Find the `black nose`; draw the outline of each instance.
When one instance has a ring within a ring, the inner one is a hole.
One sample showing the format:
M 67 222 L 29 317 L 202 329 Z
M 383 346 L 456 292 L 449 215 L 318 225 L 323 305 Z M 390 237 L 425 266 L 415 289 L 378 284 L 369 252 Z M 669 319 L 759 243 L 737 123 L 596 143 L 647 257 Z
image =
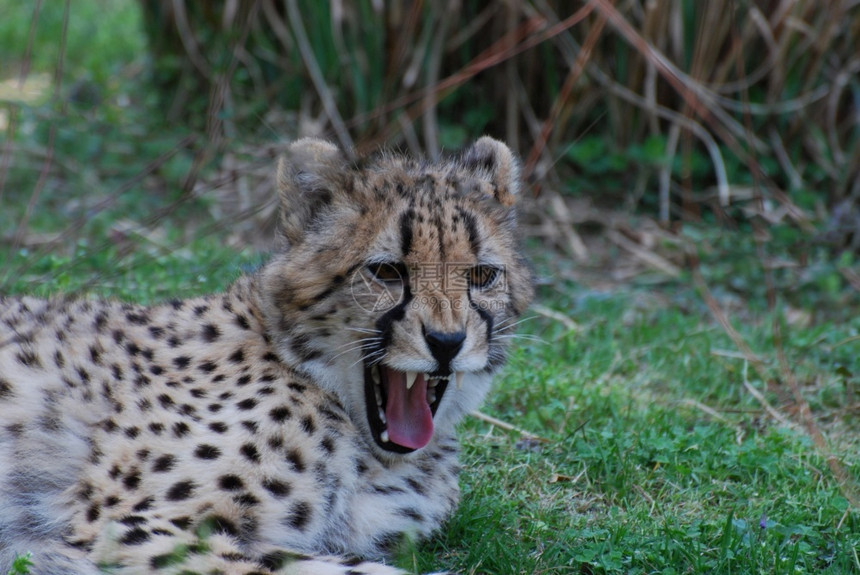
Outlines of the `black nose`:
M 448 333 L 435 331 L 429 331 L 425 330 L 424 336 L 431 353 L 439 364 L 438 371 L 442 373 L 450 373 L 450 363 L 459 352 L 466 338 L 465 332 L 452 332 Z

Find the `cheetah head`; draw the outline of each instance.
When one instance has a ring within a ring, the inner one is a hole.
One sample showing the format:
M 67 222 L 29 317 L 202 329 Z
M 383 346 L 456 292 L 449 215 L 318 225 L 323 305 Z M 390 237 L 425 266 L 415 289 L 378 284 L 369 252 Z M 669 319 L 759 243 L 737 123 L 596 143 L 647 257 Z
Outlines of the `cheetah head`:
M 422 449 L 438 434 L 450 434 L 455 423 L 479 405 L 489 388 L 490 379 L 504 362 L 506 346 L 514 324 L 533 296 L 530 270 L 519 250 L 514 209 L 520 185 L 518 163 L 506 145 L 485 136 L 457 157 L 431 164 L 387 153 L 351 162 L 334 144 L 306 138 L 293 143 L 279 166 L 278 179 L 281 207 L 280 232 L 284 247 L 263 270 L 263 290 L 270 335 L 283 361 L 302 371 L 341 400 L 351 418 L 377 452 L 390 458 Z

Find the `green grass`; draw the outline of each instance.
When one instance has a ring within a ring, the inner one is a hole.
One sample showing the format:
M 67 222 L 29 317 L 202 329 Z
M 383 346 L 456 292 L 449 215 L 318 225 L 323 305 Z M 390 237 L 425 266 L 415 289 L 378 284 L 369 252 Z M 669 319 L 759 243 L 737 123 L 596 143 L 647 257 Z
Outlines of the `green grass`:
M 116 81 L 115 75 L 129 62 L 142 56 L 144 49 L 144 37 L 138 25 L 139 17 L 135 2 L 108 0 L 90 0 L 70 3 L 64 62 L 66 80 L 73 82 L 87 80 L 106 85 Z M 29 68 L 32 72 L 53 74 L 61 53 L 61 39 L 63 35 L 65 2 L 43 1 L 38 12 L 34 11 L 36 3 L 13 0 L 0 0 L 0 44 L 3 48 L 3 56 L 0 60 L 0 79 L 16 76 L 29 54 Z M 31 44 L 29 38 L 34 15 L 36 19 Z
M 27 575 L 29 572 L 29 568 L 33 566 L 30 553 L 16 557 L 7 575 Z
M 803 433 L 775 425 L 743 387 L 744 362 L 711 353 L 732 345 L 702 310 L 682 313 L 674 304 L 662 305 L 634 290 L 595 295 L 571 290 L 547 301 L 576 320 L 581 328 L 573 334 L 539 320 L 528 330 L 547 339 L 547 345 L 527 343 L 518 347 L 487 409 L 495 415 L 548 439 L 547 443 L 525 443 L 473 420 L 466 425 L 466 467 L 463 505 L 437 543 L 421 554 L 423 568 L 438 567 L 438 554 L 446 558 L 445 567 L 491 573 L 847 573 L 860 571 L 857 555 L 860 544 L 860 513 L 850 509 L 821 455 Z M 832 370 L 832 361 L 844 362 L 854 374 L 859 369 L 857 343 L 832 354 L 812 353 L 805 340 L 815 338 L 818 351 L 860 331 L 856 318 L 844 325 L 827 325 L 797 332 L 785 343 L 800 377 L 820 380 L 810 399 L 819 416 L 832 409 L 822 396 L 848 397 L 844 385 L 857 386 L 857 379 L 846 382 Z M 848 468 L 855 486 L 860 479 L 857 426 L 846 414 L 834 452 Z M 761 325 L 741 329 L 761 354 L 769 352 Z M 558 298 L 584 294 L 579 305 L 562 305 Z M 762 388 L 751 369 L 747 372 L 751 385 Z M 704 412 L 699 404 L 715 410 L 716 418 Z M 685 288 L 672 285 L 672 294 Z

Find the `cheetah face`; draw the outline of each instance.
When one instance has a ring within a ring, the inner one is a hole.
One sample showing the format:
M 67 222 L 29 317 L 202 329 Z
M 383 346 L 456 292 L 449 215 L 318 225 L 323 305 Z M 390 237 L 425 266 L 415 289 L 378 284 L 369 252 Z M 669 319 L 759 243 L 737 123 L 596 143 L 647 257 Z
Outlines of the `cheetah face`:
M 475 406 L 483 396 L 489 383 L 489 376 L 503 360 L 502 332 L 493 326 L 508 317 L 510 304 L 503 286 L 503 268 L 499 266 L 462 264 L 456 261 L 434 262 L 430 256 L 421 252 L 436 245 L 438 240 L 431 234 L 418 233 L 419 238 L 429 237 L 428 246 L 410 245 L 416 253 L 408 254 L 413 265 L 384 263 L 368 265 L 362 272 L 361 286 L 373 294 L 388 308 L 374 321 L 375 335 L 363 349 L 364 402 L 369 431 L 378 447 L 389 452 L 407 453 L 423 447 L 432 439 L 438 415 L 444 427 Z M 476 257 L 469 249 L 458 258 Z M 456 236 L 458 226 L 452 226 L 448 233 Z M 421 226 L 420 220 L 410 225 Z
M 519 252 L 513 207 L 519 184 L 517 163 L 505 145 L 484 137 L 458 158 L 435 164 L 415 162 L 399 156 L 384 156 L 357 164 L 348 162 L 334 145 L 316 140 L 302 140 L 292 145 L 279 173 L 282 207 L 281 231 L 288 247 L 263 271 L 271 336 L 282 359 L 337 395 L 373 450 L 389 458 L 423 449 L 437 434 L 450 434 L 457 421 L 480 404 L 496 371 L 503 363 L 510 330 L 532 297 L 531 272 Z

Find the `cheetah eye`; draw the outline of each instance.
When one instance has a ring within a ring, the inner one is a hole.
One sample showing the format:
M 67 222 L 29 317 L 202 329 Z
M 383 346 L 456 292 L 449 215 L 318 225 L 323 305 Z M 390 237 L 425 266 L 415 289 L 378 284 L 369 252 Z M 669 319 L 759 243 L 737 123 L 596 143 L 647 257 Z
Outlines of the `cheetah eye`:
M 469 287 L 480 289 L 488 289 L 494 286 L 502 274 L 502 270 L 498 267 L 487 265 L 477 265 L 468 270 Z
M 405 265 L 401 263 L 394 263 L 383 262 L 379 263 L 374 263 L 367 265 L 367 269 L 376 280 L 386 283 L 401 282 L 406 278 L 407 273 Z

